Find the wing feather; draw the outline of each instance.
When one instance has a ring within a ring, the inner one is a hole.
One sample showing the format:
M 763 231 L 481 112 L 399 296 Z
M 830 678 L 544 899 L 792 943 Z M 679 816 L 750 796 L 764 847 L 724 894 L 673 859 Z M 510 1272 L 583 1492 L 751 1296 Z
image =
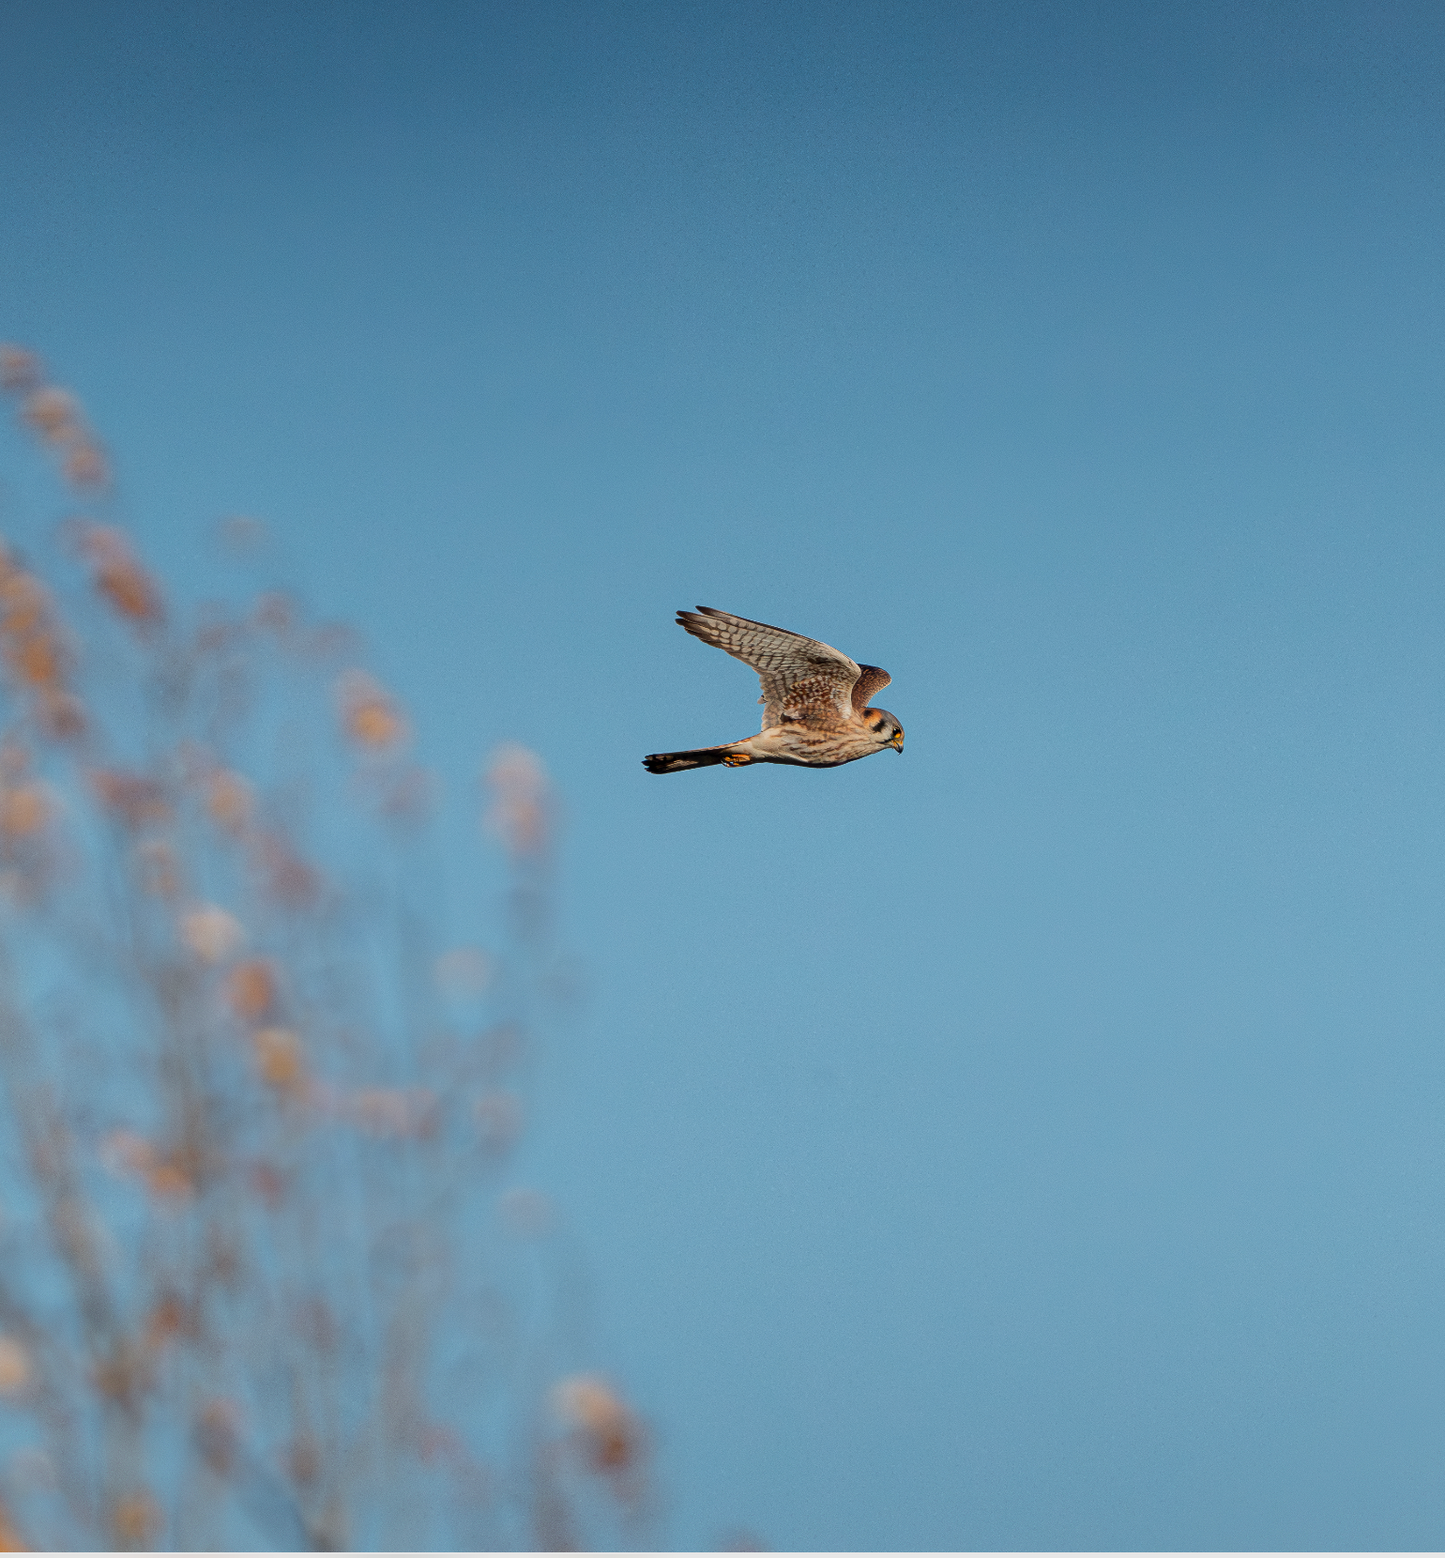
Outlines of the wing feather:
M 697 612 L 680 611 L 676 622 L 692 635 L 746 663 L 759 674 L 765 706 L 763 728 L 786 719 L 843 719 L 853 712 L 861 669 L 852 659 L 820 641 L 708 607 L 699 607 Z
M 873 696 L 891 683 L 891 676 L 881 668 L 865 664 L 860 666 L 860 675 L 852 690 L 852 706 L 855 713 L 861 717 Z

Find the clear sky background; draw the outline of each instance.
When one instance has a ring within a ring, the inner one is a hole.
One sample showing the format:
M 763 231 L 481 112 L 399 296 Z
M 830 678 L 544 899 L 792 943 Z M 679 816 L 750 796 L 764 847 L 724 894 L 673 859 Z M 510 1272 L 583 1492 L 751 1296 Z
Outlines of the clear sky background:
M 477 762 L 501 738 L 536 747 L 566 798 L 565 919 L 591 988 L 524 1167 L 565 1205 L 592 1269 L 598 1350 L 657 1426 L 674 1544 L 707 1545 L 744 1526 L 775 1547 L 1409 1548 L 1445 1543 L 1445 1023 L 1445 614 L 1441 611 L 1445 13 L 1436 3 L 1039 3 L 620 3 L 6 3 L 0 52 L 0 333 L 41 350 L 117 453 L 130 518 L 148 554 L 181 592 L 205 592 L 204 532 L 223 513 L 264 517 L 316 607 L 365 625 L 375 667 L 409 703 L 463 816 Z M 699 601 L 804 631 L 891 671 L 908 750 L 838 769 L 645 774 L 643 753 L 728 740 L 756 727 L 754 679 L 671 624 Z

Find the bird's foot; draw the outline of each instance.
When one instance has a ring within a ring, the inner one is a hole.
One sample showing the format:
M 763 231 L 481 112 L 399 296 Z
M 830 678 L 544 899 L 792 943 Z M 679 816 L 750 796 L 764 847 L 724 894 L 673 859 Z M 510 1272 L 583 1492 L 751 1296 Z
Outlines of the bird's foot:
M 738 752 L 727 755 L 723 760 L 725 766 L 743 766 L 751 763 L 754 759 L 747 754 Z

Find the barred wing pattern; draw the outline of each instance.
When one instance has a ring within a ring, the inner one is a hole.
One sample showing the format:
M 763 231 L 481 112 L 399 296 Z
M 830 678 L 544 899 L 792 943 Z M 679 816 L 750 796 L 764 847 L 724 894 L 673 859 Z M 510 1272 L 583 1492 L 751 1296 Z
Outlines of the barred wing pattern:
M 855 713 L 860 716 L 864 713 L 872 697 L 891 683 L 892 678 L 886 671 L 879 667 L 864 664 L 860 666 L 861 674 L 852 691 L 852 706 Z
M 866 706 L 867 698 L 891 680 L 887 674 L 874 667 L 863 668 L 847 656 L 820 641 L 708 607 L 699 607 L 698 612 L 679 611 L 677 622 L 691 634 L 751 666 L 759 674 L 764 702 L 763 729 L 789 719 L 824 723 L 845 718 Z M 865 671 L 882 680 L 873 680 L 858 702 Z

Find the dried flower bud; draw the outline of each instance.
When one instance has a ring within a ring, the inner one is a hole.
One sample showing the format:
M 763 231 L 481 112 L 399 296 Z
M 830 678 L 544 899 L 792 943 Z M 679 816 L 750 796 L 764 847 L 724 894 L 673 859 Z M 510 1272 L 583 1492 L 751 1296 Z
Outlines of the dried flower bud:
M 157 1163 L 157 1154 L 152 1144 L 134 1132 L 125 1130 L 117 1130 L 110 1133 L 101 1144 L 99 1155 L 103 1165 L 111 1174 L 147 1176 Z
M 58 680 L 67 660 L 57 639 L 45 632 L 32 632 L 16 638 L 10 657 L 12 667 L 22 681 L 38 687 L 44 687 Z
M 304 1080 L 303 1053 L 300 1038 L 293 1030 L 279 1027 L 267 1027 L 257 1031 L 252 1038 L 259 1074 L 267 1084 L 281 1091 L 296 1089 Z
M 405 740 L 408 734 L 407 724 L 395 700 L 373 677 L 360 670 L 349 670 L 337 680 L 336 694 L 341 713 L 343 728 L 348 738 L 360 747 L 378 751 L 393 747 Z
M 227 982 L 226 993 L 228 1003 L 233 1013 L 243 1021 L 254 1021 L 264 1017 L 273 1009 L 276 998 L 276 980 L 269 963 L 260 959 L 253 959 L 236 965 Z
M 41 730 L 48 737 L 58 740 L 71 740 L 83 735 L 87 727 L 87 719 L 84 706 L 79 698 L 68 692 L 47 689 L 42 694 L 36 706 L 36 713 Z
M 0 348 L 0 389 L 8 393 L 15 393 L 32 390 L 44 381 L 44 371 L 40 359 L 35 353 L 12 344 L 2 344 Z
M 165 616 L 163 600 L 155 581 L 135 557 L 129 538 L 117 527 L 77 521 L 71 529 L 73 541 L 81 555 L 90 566 L 95 588 L 121 616 L 140 626 L 149 626 L 159 623 Z
M 306 1435 L 297 1438 L 292 1444 L 286 1459 L 287 1472 L 292 1481 L 301 1487 L 309 1487 L 317 1480 L 321 1469 L 321 1456 L 319 1447 L 312 1436 Z
M 317 872 L 299 856 L 284 837 L 275 833 L 266 833 L 252 840 L 251 858 L 260 878 L 261 891 L 274 902 L 288 908 L 304 909 L 313 907 L 320 896 L 321 881 Z
M 192 953 L 205 962 L 215 964 L 226 960 L 239 949 L 244 940 L 244 930 L 234 916 L 216 905 L 203 905 L 188 912 L 181 917 L 179 928 L 182 941 Z
M 254 790 L 243 776 L 227 770 L 220 770 L 208 778 L 205 791 L 205 805 L 208 813 L 215 823 L 227 832 L 239 833 L 247 826 L 254 809 Z
M 33 390 L 22 402 L 21 417 L 46 443 L 59 444 L 69 442 L 79 436 L 81 415 L 78 401 L 66 391 L 53 387 L 41 387 Z
M 161 1199 L 172 1201 L 188 1199 L 196 1193 L 196 1183 L 186 1166 L 173 1158 L 157 1162 L 146 1176 L 146 1184 L 151 1193 Z
M 178 1293 L 166 1292 L 159 1297 L 148 1315 L 145 1328 L 145 1343 L 150 1350 L 157 1351 L 179 1337 L 197 1335 L 197 1318 L 192 1309 Z
M 53 1464 L 43 1451 L 35 1449 L 19 1451 L 11 1460 L 11 1471 L 22 1481 L 29 1481 L 36 1486 L 53 1487 L 56 1481 Z M 24 1552 L 32 1550 L 20 1534 L 6 1505 L 0 1501 L 0 1552 Z
M 259 596 L 253 609 L 253 619 L 257 626 L 279 633 L 285 633 L 295 626 L 299 614 L 292 599 L 280 591 L 268 591 Z
M 52 818 L 53 807 L 49 794 L 42 784 L 32 782 L 20 786 L 0 788 L 0 837 L 8 841 L 28 837 L 42 831 Z
M 112 1507 L 111 1518 L 112 1532 L 119 1547 L 149 1549 L 160 1527 L 159 1512 L 153 1499 L 144 1491 L 128 1494 L 117 1499 Z
M 65 479 L 74 486 L 81 489 L 92 490 L 106 487 L 110 480 L 109 464 L 103 451 L 93 442 L 85 440 L 75 444 L 67 453 L 62 468 Z
M 171 809 L 163 787 L 157 782 L 146 777 L 118 770 L 94 770 L 90 776 L 92 786 L 103 807 L 115 815 L 127 827 L 137 829 L 148 823 L 162 822 L 170 819 Z
M 581 1432 L 587 1463 L 595 1472 L 616 1475 L 635 1466 L 643 1451 L 645 1439 L 641 1421 L 606 1382 L 597 1376 L 574 1376 L 559 1383 L 554 1391 L 554 1405 L 563 1420 Z
M 28 1352 L 18 1341 L 8 1336 L 0 1336 L 0 1395 L 13 1396 L 24 1390 L 31 1377 L 31 1365 Z
M 161 840 L 146 840 L 137 846 L 135 853 L 137 872 L 144 890 L 151 895 L 166 899 L 174 898 L 180 890 L 180 861 L 173 846 Z
M 545 769 L 536 755 L 525 747 L 510 745 L 498 749 L 484 777 L 494 797 L 486 819 L 488 828 L 517 857 L 544 853 L 549 840 L 552 805 Z

